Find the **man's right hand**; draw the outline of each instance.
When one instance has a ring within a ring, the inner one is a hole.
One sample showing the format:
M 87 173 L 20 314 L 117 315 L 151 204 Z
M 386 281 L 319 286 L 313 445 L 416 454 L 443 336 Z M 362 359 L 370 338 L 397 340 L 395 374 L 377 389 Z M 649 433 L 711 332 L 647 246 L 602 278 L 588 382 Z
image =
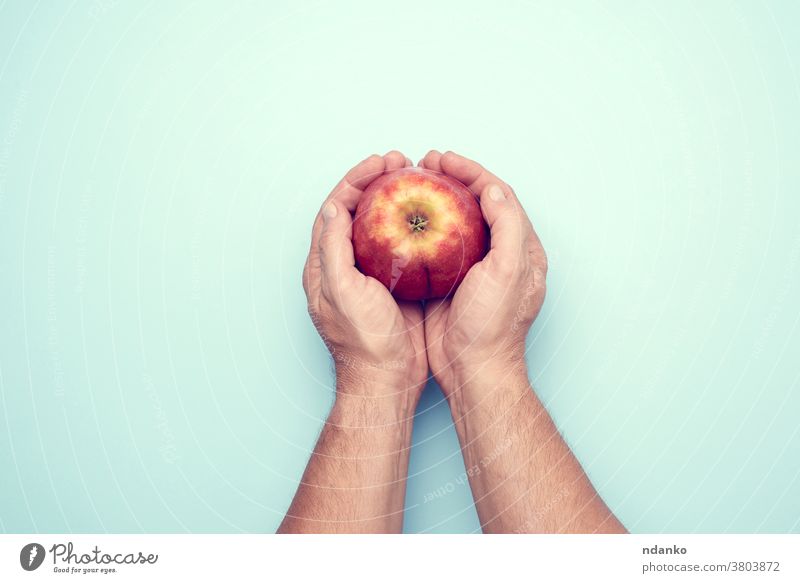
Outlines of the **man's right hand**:
M 525 212 L 511 187 L 477 163 L 452 152 L 441 154 L 433 149 L 419 162 L 421 167 L 444 173 L 464 183 L 479 199 L 483 215 L 491 230 L 491 247 L 485 258 L 472 267 L 452 298 L 428 302 L 425 311 L 425 331 L 429 363 L 432 371 L 448 399 L 480 376 L 524 367 L 525 338 L 544 301 L 547 262 L 544 250 Z
M 452 298 L 426 304 L 425 332 L 429 366 L 447 397 L 463 453 L 474 501 L 484 532 L 622 532 L 626 531 L 599 497 L 530 385 L 525 359 L 525 338 L 544 301 L 547 264 L 544 250 L 512 188 L 475 162 L 455 154 L 432 151 L 420 162 L 425 168 L 446 173 L 467 185 L 479 197 L 483 216 L 491 229 L 491 248 L 484 259 L 472 267 Z

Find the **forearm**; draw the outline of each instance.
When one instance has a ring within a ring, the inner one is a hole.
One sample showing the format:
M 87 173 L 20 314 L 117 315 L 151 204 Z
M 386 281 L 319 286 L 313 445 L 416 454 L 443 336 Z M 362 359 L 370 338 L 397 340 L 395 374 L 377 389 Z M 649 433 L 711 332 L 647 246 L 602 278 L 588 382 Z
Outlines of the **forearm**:
M 344 394 L 339 395 L 320 436 L 294 499 L 279 529 L 278 533 L 372 533 L 401 532 L 412 424 L 415 404 L 406 398 L 356 396 Z
M 450 403 L 479 517 L 485 532 L 625 532 L 623 528 L 598 495 L 577 460 L 561 437 L 549 415 L 531 388 L 525 368 L 522 363 L 518 368 L 493 370 L 489 367 L 460 377 L 460 386 L 453 392 Z

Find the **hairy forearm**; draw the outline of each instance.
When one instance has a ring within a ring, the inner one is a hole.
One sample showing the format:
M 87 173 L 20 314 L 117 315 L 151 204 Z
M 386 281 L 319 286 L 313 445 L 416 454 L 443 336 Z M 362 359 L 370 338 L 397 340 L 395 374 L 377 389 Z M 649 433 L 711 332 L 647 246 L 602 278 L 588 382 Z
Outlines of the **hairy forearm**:
M 279 529 L 278 533 L 372 533 L 401 532 L 412 423 L 415 403 L 403 396 L 384 398 L 357 396 L 345 393 L 339 395 L 320 436 L 294 499 Z
M 484 532 L 624 532 L 624 528 L 613 515 L 596 492 L 577 460 L 561 437 L 549 415 L 531 388 L 524 365 L 520 364 L 517 368 L 492 370 L 488 367 L 461 377 L 450 403 L 478 513 Z

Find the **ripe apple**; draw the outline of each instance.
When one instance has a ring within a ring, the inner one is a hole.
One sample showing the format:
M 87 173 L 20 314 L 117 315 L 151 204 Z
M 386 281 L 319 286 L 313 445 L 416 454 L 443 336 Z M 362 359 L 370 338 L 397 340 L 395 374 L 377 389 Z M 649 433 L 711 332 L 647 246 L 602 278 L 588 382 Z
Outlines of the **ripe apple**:
M 356 209 L 353 227 L 353 243 L 357 267 L 366 275 L 373 277 L 385 285 L 396 298 L 404 300 L 421 300 L 452 295 L 471 267 L 483 258 L 487 251 L 488 229 L 475 196 L 465 185 L 446 175 L 420 168 L 405 168 L 382 175 L 366 188 Z

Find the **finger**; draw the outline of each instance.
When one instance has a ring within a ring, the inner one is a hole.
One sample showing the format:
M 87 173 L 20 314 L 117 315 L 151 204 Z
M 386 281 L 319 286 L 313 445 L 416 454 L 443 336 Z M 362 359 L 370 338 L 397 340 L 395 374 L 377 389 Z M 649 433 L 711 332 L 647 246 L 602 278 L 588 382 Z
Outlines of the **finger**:
M 322 227 L 322 210 L 328 202 L 335 199 L 343 204 L 348 211 L 354 211 L 365 187 L 384 172 L 386 165 L 385 157 L 373 154 L 352 168 L 327 197 L 316 217 L 312 231 L 311 252 L 318 248 L 319 237 Z
M 334 199 L 343 204 L 350 212 L 354 211 L 356 207 L 361 195 L 368 184 L 378 177 L 383 174 L 386 168 L 386 160 L 384 157 L 374 154 L 364 160 L 351 169 L 332 191 L 325 202 Z
M 354 210 L 365 187 L 384 172 L 386 165 L 384 157 L 375 154 L 368 157 L 352 168 L 330 193 L 326 199 L 316 217 L 313 225 L 310 249 L 302 275 L 303 285 L 310 305 L 316 305 L 321 287 L 321 273 L 320 240 L 323 228 L 323 220 L 322 211 L 328 203 L 335 200 L 342 204 L 348 212 Z
M 384 172 L 386 165 L 385 159 L 378 155 L 371 155 L 351 169 L 327 197 L 316 217 L 313 225 L 310 249 L 306 268 L 303 279 L 307 290 L 309 289 L 309 282 L 319 276 L 314 273 L 319 269 L 319 239 L 323 225 L 322 210 L 328 202 L 334 199 L 343 204 L 348 211 L 354 211 L 364 189 L 367 185 Z
M 444 153 L 439 159 L 441 171 L 460 181 L 468 187 L 476 196 L 480 196 L 483 191 L 489 184 L 493 183 L 501 186 L 508 198 L 515 198 L 513 190 L 503 181 L 476 162 L 451 151 Z
M 331 200 L 322 208 L 323 225 L 319 240 L 319 252 L 321 271 L 321 280 L 323 289 L 337 290 L 342 280 L 352 275 L 355 270 L 355 261 L 351 238 L 352 234 L 352 219 L 347 209 L 336 200 Z
M 413 164 L 412 160 L 408 157 L 406 157 L 405 160 L 405 167 L 409 167 L 413 166 Z
M 385 163 L 385 172 L 390 172 L 404 167 L 407 158 L 400 152 L 396 150 L 392 150 L 383 156 Z
M 513 270 L 520 261 L 526 257 L 526 241 L 532 230 L 531 226 L 524 209 L 509 196 L 499 183 L 493 182 L 486 184 L 480 196 L 480 202 L 482 213 L 490 229 L 490 250 L 487 258 L 506 272 Z
M 309 308 L 318 309 L 321 286 L 321 267 L 318 246 L 310 250 L 303 269 L 302 276 L 302 281 Z
M 430 150 L 426 155 L 420 162 L 420 166 L 424 168 L 438 172 L 442 171 L 440 164 L 440 160 L 442 155 L 439 151 L 435 150 Z

